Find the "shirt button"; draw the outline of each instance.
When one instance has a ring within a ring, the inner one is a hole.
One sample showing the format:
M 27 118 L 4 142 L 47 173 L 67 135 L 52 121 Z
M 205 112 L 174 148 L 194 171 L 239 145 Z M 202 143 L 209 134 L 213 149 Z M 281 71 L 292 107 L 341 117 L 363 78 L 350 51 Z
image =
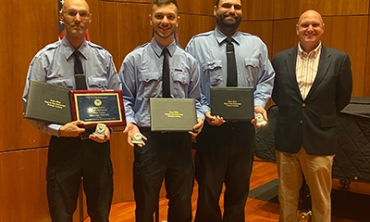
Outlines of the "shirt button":
M 304 103 L 303 102 L 302 107 L 305 107 L 307 105 Z
M 300 123 L 303 124 L 303 120 L 301 120 Z

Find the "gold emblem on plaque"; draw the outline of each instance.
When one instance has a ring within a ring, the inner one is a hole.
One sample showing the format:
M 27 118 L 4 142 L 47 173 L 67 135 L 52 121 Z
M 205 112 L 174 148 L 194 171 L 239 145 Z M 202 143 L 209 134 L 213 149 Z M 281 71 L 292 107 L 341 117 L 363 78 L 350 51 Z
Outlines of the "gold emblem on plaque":
M 100 99 L 96 99 L 95 98 L 94 103 L 96 106 L 101 106 L 102 102 Z

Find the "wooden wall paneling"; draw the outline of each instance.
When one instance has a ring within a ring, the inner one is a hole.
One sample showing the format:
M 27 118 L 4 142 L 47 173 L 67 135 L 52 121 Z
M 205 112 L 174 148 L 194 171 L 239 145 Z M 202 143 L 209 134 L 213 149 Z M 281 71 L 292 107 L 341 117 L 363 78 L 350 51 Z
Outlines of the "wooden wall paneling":
M 295 47 L 298 43 L 299 39 L 297 35 L 295 30 L 295 26 L 297 22 L 297 19 L 286 19 L 284 20 L 277 20 L 273 22 L 273 36 L 272 55 L 273 55 L 288 48 Z
M 11 2 L 7 2 L 4 0 L 0 0 L 0 14 L 2 17 L 0 20 L 0 28 L 3 32 L 0 43 L 0 51 L 1 57 L 0 61 L 1 73 L 2 78 L 3 76 L 3 81 L 0 81 L 0 94 L 1 92 L 0 102 L 3 104 L 8 104 L 8 106 L 12 106 L 7 99 L 9 92 L 9 88 L 10 82 L 4 77 L 8 77 L 12 78 L 13 74 L 13 67 L 11 64 L 13 63 L 14 53 L 12 49 L 13 42 L 12 38 L 13 34 L 14 36 L 12 28 L 6 28 L 9 27 L 9 20 L 5 18 L 10 18 L 13 14 L 11 10 L 12 6 L 13 6 Z M 8 136 L 4 128 L 0 130 L 0 139 L 1 143 L 0 150 L 5 150 L 6 144 L 8 144 L 6 139 Z M 3 108 L 0 112 L 1 118 L 1 122 L 7 119 L 10 120 L 10 113 L 8 113 L 9 110 Z M 19 99 L 14 102 L 20 101 Z
M 253 35 L 259 36 L 261 38 L 268 48 L 269 58 L 272 59 L 273 34 L 272 32 L 273 22 L 271 21 L 243 21 L 239 27 L 239 31 L 249 33 Z
M 299 16 L 301 13 L 300 4 L 301 0 L 297 0 L 293 1 L 289 0 L 274 0 L 273 3 L 273 13 L 274 19 L 283 19 L 294 18 L 299 17 Z M 309 1 L 311 0 L 307 0 Z
M 151 4 L 153 0 L 101 0 L 99 1 L 111 2 L 126 3 L 131 3 L 135 4 L 140 3 L 149 3 Z
M 181 0 L 177 0 L 179 12 L 180 14 L 199 15 L 197 16 L 212 15 L 213 17 L 214 10 L 215 0 L 193 0 L 189 1 Z
M 0 222 L 6 221 L 27 222 L 32 221 L 43 222 L 47 222 L 51 221 L 49 214 L 46 191 L 46 176 L 47 156 L 48 148 L 41 148 L 39 149 L 30 149 L 21 151 L 7 152 L 0 153 Z M 87 214 L 85 200 L 84 196 L 80 196 L 78 202 L 77 209 L 73 216 L 74 221 L 82 221 Z
M 287 0 L 274 0 L 274 19 L 295 18 L 299 18 L 300 14 L 309 9 L 313 9 L 318 11 L 323 15 L 351 15 L 368 14 L 369 4 L 369 0 L 332 0 L 328 1 L 306 0 L 299 0 L 295 1 Z
M 100 21 L 99 23 L 100 17 L 100 1 L 98 0 L 87 0 L 88 3 L 90 7 L 90 12 L 92 15 L 92 21 L 89 25 L 89 29 L 88 27 L 91 42 L 101 45 L 100 40 Z M 104 16 L 112 16 L 108 14 Z
M 274 4 L 274 0 L 262 0 L 264 1 L 258 0 L 244 0 L 242 5 L 243 15 L 243 20 L 272 20 L 274 12 L 273 8 Z
M 364 86 L 365 78 L 366 55 L 367 51 L 366 46 L 368 31 L 368 16 L 337 16 L 333 17 L 323 17 L 326 26 L 325 31 L 322 37 L 322 41 L 325 46 L 332 47 L 345 52 L 349 54 L 351 61 L 352 65 L 353 79 L 353 87 L 352 96 L 363 96 L 365 90 Z
M 120 43 L 121 45 L 120 37 L 118 34 L 118 21 L 117 17 L 118 13 L 118 4 L 114 2 L 100 2 L 99 13 L 99 21 L 98 21 L 100 29 L 99 31 L 100 39 L 100 45 L 109 51 L 112 55 L 117 69 L 119 68 L 117 61 L 119 53 Z
M 149 15 L 151 6 L 148 4 L 131 4 L 112 2 L 100 2 L 100 11 L 101 45 L 107 49 L 113 55 L 117 70 L 119 70 L 124 57 L 131 51 L 138 46 L 150 41 L 152 34 L 152 29 L 149 23 Z M 139 12 L 134 14 L 131 12 Z
M 42 0 L 38 3 L 38 7 L 34 7 L 32 2 L 26 2 L 21 4 L 17 1 L 5 1 L 1 3 L 0 11 L 5 18 L 12 18 L 12 23 L 17 25 L 9 25 L 9 19 L 0 19 L 0 29 L 5 31 L 2 36 L 2 40 L 0 46 L 2 57 L 0 61 L 1 71 L 3 79 L 0 83 L 0 91 L 2 96 L 0 98 L 0 104 L 4 104 L 0 112 L 1 120 L 2 124 L 8 127 L 2 127 L 0 131 L 1 150 L 10 150 L 33 146 L 34 144 L 41 145 L 42 141 L 38 140 L 40 137 L 38 133 L 34 133 L 34 130 L 31 125 L 23 125 L 22 104 L 22 99 L 23 90 L 28 68 L 32 58 L 36 53 L 39 50 L 49 43 L 57 40 L 57 1 Z M 49 9 L 55 8 L 54 11 Z
M 367 34 L 366 51 L 367 51 L 366 56 L 365 74 L 364 89 L 364 93 L 363 95 L 367 97 L 370 97 L 370 33 L 370 17 L 368 14 L 368 27 Z
M 180 14 L 180 20 L 178 28 L 178 33 L 179 45 L 184 48 L 185 48 L 187 44 L 191 38 L 192 37 L 197 34 L 209 31 L 214 30 L 215 26 L 215 19 L 213 15 L 211 16 L 192 15 L 188 14 Z
M 0 205 L 0 221 L 15 221 L 19 222 L 38 221 L 44 222 L 49 221 L 49 217 L 46 194 L 46 179 L 47 149 L 37 149 L 35 150 L 0 153 Z
M 127 142 L 127 135 L 120 132 L 113 132 L 111 139 L 111 157 L 113 165 L 114 179 L 114 192 L 113 203 L 116 203 L 124 201 L 130 201 L 134 200 L 133 190 L 132 185 L 132 178 L 133 154 L 133 148 Z
M 179 13 L 193 14 L 208 15 L 213 15 L 213 7 L 216 1 L 212 0 L 202 0 L 200 1 L 196 0 L 188 1 L 178 0 L 177 3 L 178 3 Z M 129 3 L 136 4 L 141 3 L 147 3 L 150 5 L 152 4 L 153 0 L 100 0 L 103 2 L 108 2 Z
M 47 147 L 49 143 L 50 136 L 41 132 L 33 125 L 26 119 L 23 118 L 22 110 L 18 115 L 19 117 L 13 119 L 13 124 L 18 126 L 8 126 L 12 128 L 16 128 L 20 127 L 23 129 L 15 129 L 14 133 L 5 133 L 5 136 L 7 136 L 7 140 L 2 140 L 4 150 L 20 150 L 33 148 Z M 21 97 L 17 99 L 21 101 Z
M 120 39 L 119 40 L 121 43 L 120 48 L 120 52 L 118 60 L 120 66 L 123 60 L 126 55 L 137 47 L 151 41 L 152 35 L 152 28 L 149 21 L 149 15 L 151 12 L 151 4 L 119 4 L 118 7 L 118 31 Z M 133 16 L 132 12 L 136 12 Z
M 309 1 L 305 0 L 307 1 L 301 1 L 302 5 L 301 8 L 301 12 L 302 12 L 308 9 L 314 9 L 318 11 L 323 15 L 327 16 L 332 15 L 359 15 L 368 14 L 369 2 L 368 0 L 347 0 L 325 1 L 315 1 L 313 0 Z

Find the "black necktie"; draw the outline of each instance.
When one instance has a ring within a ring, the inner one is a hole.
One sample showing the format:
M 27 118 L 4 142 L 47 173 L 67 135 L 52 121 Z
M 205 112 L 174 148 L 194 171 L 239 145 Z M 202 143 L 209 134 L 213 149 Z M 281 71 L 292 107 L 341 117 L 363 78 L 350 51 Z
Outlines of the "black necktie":
M 226 41 L 227 43 L 226 51 L 227 57 L 227 86 L 237 86 L 237 72 L 235 56 L 233 42 L 232 44 L 232 39 L 231 37 L 227 37 Z
M 163 64 L 162 77 L 162 97 L 165 98 L 170 98 L 170 78 L 169 73 L 170 75 L 169 66 L 169 53 L 167 48 L 164 48 L 162 53 L 164 56 Z
M 79 59 L 80 53 L 78 50 L 76 50 L 73 52 L 74 58 L 74 67 L 75 77 L 76 89 L 82 90 L 86 90 L 87 88 L 85 77 L 82 66 L 81 60 Z

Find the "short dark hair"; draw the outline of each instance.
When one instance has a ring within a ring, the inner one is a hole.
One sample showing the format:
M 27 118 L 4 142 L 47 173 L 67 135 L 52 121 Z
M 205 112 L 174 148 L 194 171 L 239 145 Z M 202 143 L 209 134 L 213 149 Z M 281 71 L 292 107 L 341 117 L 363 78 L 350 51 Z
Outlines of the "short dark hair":
M 159 6 L 164 5 L 170 4 L 173 3 L 176 7 L 177 8 L 178 8 L 177 1 L 175 0 L 153 0 L 152 5 L 152 6 L 155 5 Z
M 216 0 L 215 4 L 216 6 L 217 7 L 218 7 L 220 0 Z M 241 2 L 242 4 L 242 0 L 240 0 Z

